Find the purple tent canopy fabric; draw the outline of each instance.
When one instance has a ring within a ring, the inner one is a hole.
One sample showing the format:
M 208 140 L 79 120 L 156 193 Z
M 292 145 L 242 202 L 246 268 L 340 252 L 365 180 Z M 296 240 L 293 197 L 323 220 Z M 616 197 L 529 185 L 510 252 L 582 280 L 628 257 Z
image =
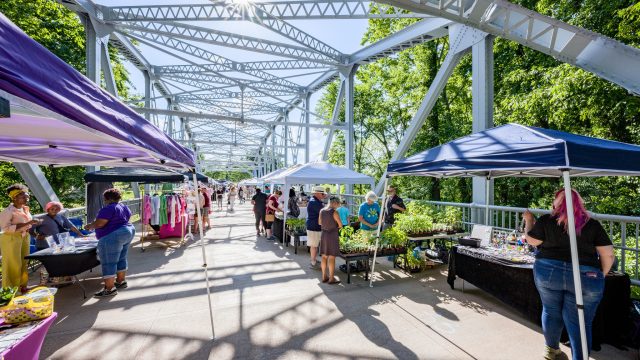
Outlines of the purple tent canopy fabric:
M 195 166 L 194 153 L 179 144 L 115 97 L 105 91 L 29 37 L 0 13 L 0 96 L 9 98 L 12 108 L 12 117 L 0 119 L 0 160 L 23 161 L 45 164 L 67 165 L 96 164 L 119 166 L 160 166 L 178 168 Z

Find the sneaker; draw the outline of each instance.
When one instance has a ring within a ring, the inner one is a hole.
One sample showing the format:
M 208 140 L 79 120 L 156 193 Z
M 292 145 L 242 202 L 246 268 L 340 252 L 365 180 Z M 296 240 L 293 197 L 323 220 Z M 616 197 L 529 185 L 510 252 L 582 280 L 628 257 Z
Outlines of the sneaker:
M 118 289 L 124 289 L 128 287 L 128 284 L 126 280 L 122 282 L 115 282 L 115 288 Z
M 268 237 L 267 240 L 274 241 L 276 240 L 276 237 L 272 235 Z
M 258 230 L 256 236 L 259 237 L 261 236 L 261 232 L 259 231 Z
M 316 269 L 318 268 L 318 264 L 317 263 L 313 264 L 315 263 L 310 263 L 309 266 L 310 269 Z
M 544 359 L 547 360 L 556 360 L 558 356 L 559 356 L 564 353 L 559 349 L 553 349 L 553 348 L 549 346 L 545 346 L 545 352 Z
M 99 298 L 109 297 L 117 295 L 117 290 L 115 287 L 110 290 L 108 290 L 105 288 L 99 292 L 95 293 L 94 296 L 94 297 Z

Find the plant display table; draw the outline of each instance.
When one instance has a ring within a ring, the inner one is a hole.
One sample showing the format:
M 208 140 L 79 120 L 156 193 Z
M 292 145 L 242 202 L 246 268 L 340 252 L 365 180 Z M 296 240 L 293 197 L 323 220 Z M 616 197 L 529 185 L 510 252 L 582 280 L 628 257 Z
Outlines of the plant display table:
M 339 257 L 345 260 L 346 265 L 347 279 L 347 283 L 350 284 L 350 274 L 351 276 L 350 263 L 353 261 L 366 261 L 365 274 L 365 280 L 368 280 L 370 266 L 369 265 L 369 260 L 372 255 L 368 252 L 364 253 L 354 253 L 346 254 L 340 253 Z
M 305 232 L 297 232 L 289 230 L 287 230 L 286 235 L 286 244 L 287 248 L 290 242 L 294 247 L 294 253 L 297 254 L 298 252 L 298 247 L 302 245 L 304 242 L 305 246 L 307 242 L 306 238 L 307 234 L 305 230 Z M 293 241 L 289 240 L 293 238 Z

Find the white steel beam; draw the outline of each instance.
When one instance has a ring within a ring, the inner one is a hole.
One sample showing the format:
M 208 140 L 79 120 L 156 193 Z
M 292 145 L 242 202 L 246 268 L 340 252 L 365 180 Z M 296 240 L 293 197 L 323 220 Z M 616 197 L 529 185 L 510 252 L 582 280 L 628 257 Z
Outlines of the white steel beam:
M 406 27 L 369 46 L 357 51 L 349 56 L 348 64 L 359 64 L 372 62 L 404 50 L 426 42 L 436 38 L 440 38 L 448 35 L 447 27 L 453 23 L 452 21 L 440 18 L 429 18 L 420 21 Z
M 341 110 L 345 92 L 345 80 L 341 80 L 339 87 L 338 92 L 334 106 L 332 116 L 332 124 L 338 124 L 338 121 Z M 334 131 L 330 129 L 328 132 L 323 151 L 322 160 L 325 161 L 328 159 L 328 155 L 330 150 L 334 135 Z
M 563 22 L 511 3 L 505 0 L 380 0 L 385 3 L 412 11 L 444 18 L 473 27 L 493 35 L 508 39 L 590 72 L 602 78 L 617 84 L 634 93 L 640 95 L 640 56 L 640 49 L 632 47 L 602 35 Z
M 335 65 L 336 61 L 332 58 L 308 48 L 299 46 L 286 44 L 254 37 L 241 35 L 198 26 L 173 22 L 163 22 L 159 23 L 138 21 L 121 23 L 115 25 L 116 29 L 127 31 L 132 30 L 169 36 L 186 40 L 234 48 L 254 52 L 270 54 L 271 55 L 276 54 L 279 56 L 328 64 Z
M 31 163 L 14 162 L 13 164 L 27 185 L 44 210 L 46 204 L 51 201 L 59 201 L 58 197 L 39 166 Z
M 450 48 L 449 52 L 430 86 L 422 102 L 411 121 L 390 161 L 394 161 L 403 158 L 429 115 L 446 84 L 453 71 L 458 64 L 463 55 L 469 51 L 469 47 L 474 44 L 468 44 L 464 46 L 454 45 L 463 43 L 462 37 L 466 37 L 466 27 L 459 25 L 455 25 L 450 28 L 450 37 L 449 35 Z M 386 170 L 378 183 L 375 190 L 378 195 L 382 193 L 387 172 L 386 174 Z
M 374 4 L 370 1 L 303 0 L 297 1 L 254 2 L 277 18 L 284 20 L 329 19 L 386 19 L 409 18 L 421 18 L 429 16 L 419 13 L 410 13 L 382 4 Z M 100 7 L 102 11 L 102 17 L 107 21 L 133 21 L 137 20 L 154 21 L 205 21 L 238 21 L 245 20 L 245 14 L 237 9 L 242 5 L 230 0 L 225 1 L 217 1 L 211 4 L 134 6 Z
M 164 109 L 148 108 L 132 107 L 132 109 L 139 113 L 147 113 L 159 115 L 177 116 L 179 117 L 197 119 L 206 119 L 228 121 L 232 121 L 240 123 L 248 123 L 259 124 L 267 126 L 272 126 L 277 123 L 270 121 L 246 118 L 231 117 L 212 114 L 196 113 L 185 111 L 172 110 Z M 295 122 L 279 122 L 278 125 L 300 126 L 304 127 L 307 126 L 312 128 L 342 130 L 344 126 L 319 124 L 312 123 L 307 125 L 307 124 Z

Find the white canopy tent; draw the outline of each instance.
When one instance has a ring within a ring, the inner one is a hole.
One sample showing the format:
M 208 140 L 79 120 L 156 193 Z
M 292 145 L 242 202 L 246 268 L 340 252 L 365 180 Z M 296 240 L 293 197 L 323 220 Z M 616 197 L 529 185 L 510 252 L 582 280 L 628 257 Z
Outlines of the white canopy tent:
M 254 178 L 243 180 L 239 182 L 239 185 L 242 186 L 258 186 L 262 184 L 263 182 L 259 179 L 254 177 Z
M 350 185 L 357 184 L 369 184 L 373 189 L 375 180 L 371 177 L 354 171 L 344 167 L 321 161 L 318 161 L 292 167 L 276 176 L 270 177 L 269 180 L 272 183 L 283 184 L 284 206 L 283 218 L 286 226 L 286 215 L 288 211 L 288 207 L 289 189 L 291 185 L 324 184 L 346 184 Z M 285 241 L 286 231 L 283 231 L 283 241 Z

